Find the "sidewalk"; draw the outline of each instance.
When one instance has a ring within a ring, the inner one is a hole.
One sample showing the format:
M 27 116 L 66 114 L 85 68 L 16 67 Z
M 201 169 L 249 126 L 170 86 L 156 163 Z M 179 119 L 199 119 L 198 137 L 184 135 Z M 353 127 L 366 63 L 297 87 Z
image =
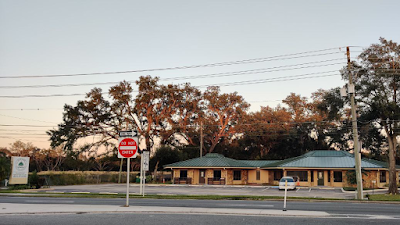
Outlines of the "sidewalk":
M 285 211 L 272 209 L 268 210 L 262 209 L 243 209 L 221 208 L 204 208 L 182 207 L 165 207 L 143 206 L 134 206 L 126 207 L 122 206 L 100 205 L 86 205 L 56 204 L 24 204 L 4 203 L 0 203 L 0 215 L 9 214 L 37 214 L 60 213 L 122 213 L 120 212 L 129 213 L 153 213 L 184 214 L 188 213 L 193 214 L 243 215 L 247 215 L 292 216 L 319 217 L 326 217 L 331 215 L 329 213 L 318 211 L 311 211 L 291 210 Z

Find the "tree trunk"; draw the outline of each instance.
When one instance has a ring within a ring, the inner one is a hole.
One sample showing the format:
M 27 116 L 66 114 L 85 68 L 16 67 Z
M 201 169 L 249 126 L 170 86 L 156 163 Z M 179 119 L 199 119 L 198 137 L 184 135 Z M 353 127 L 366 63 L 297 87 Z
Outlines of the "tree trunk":
M 157 174 L 158 168 L 160 161 L 158 160 L 155 166 L 154 173 L 154 179 L 156 183 L 157 181 Z
M 218 143 L 218 140 L 214 142 L 213 141 L 211 147 L 209 148 L 208 153 L 212 153 L 213 152 L 215 148 Z
M 389 194 L 396 194 L 400 193 L 398 191 L 396 179 L 397 178 L 396 173 L 396 167 L 395 154 L 397 142 L 396 137 L 395 135 L 391 136 L 388 136 L 389 148 L 389 190 Z

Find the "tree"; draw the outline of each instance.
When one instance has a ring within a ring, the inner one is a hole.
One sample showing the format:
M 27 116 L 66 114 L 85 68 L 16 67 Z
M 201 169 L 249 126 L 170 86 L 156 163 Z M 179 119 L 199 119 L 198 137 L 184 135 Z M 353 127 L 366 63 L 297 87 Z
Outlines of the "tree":
M 4 152 L 0 152 L 0 181 L 2 181 L 8 177 L 10 173 L 11 163 L 11 161 L 9 157 Z
M 29 157 L 32 153 L 36 147 L 31 143 L 30 142 L 26 143 L 23 142 L 18 140 L 11 144 L 10 145 L 10 151 L 14 156 Z
M 237 130 L 236 125 L 241 123 L 250 105 L 245 101 L 243 97 L 237 94 L 237 92 L 227 94 L 229 93 L 220 94 L 220 88 L 215 86 L 207 88 L 203 95 L 204 103 L 204 114 L 202 120 L 205 125 L 204 140 L 208 148 L 207 152 L 213 152 L 217 144 L 225 139 L 231 139 L 235 135 Z
M 394 194 L 398 193 L 396 182 L 396 152 L 398 148 L 397 138 L 400 133 L 400 104 L 398 103 L 399 95 L 397 89 L 400 84 L 400 45 L 392 41 L 380 38 L 380 43 L 373 44 L 362 52 L 359 56 L 359 62 L 352 61 L 352 72 L 355 78 L 354 82 L 356 90 L 356 101 L 358 105 L 358 111 L 360 115 L 360 120 L 365 121 L 369 121 L 370 126 L 375 128 L 384 133 L 388 144 L 389 180 L 389 193 Z M 348 79 L 349 75 L 346 67 L 342 71 L 343 78 Z
M 79 140 L 89 137 L 93 137 L 93 141 L 91 144 L 85 145 L 82 149 L 89 152 L 94 151 L 96 152 L 101 146 L 115 145 L 115 141 L 117 138 L 117 132 L 122 127 L 120 119 L 115 112 L 111 110 L 111 105 L 102 95 L 102 90 L 98 88 L 93 88 L 86 96 L 86 100 L 78 101 L 77 106 L 74 107 L 69 105 L 64 105 L 63 123 L 59 124 L 57 129 L 47 131 L 47 133 L 50 137 L 51 143 L 51 147 L 55 148 L 55 147 L 63 145 L 63 149 L 66 151 L 74 151 L 76 142 Z M 126 82 L 121 82 L 118 86 L 127 86 Z M 97 139 L 94 141 L 95 136 Z
M 257 154 L 252 157 L 259 158 L 265 158 L 267 155 L 276 144 L 281 141 L 282 137 L 288 133 L 290 129 L 291 114 L 284 108 L 279 106 L 275 108 L 267 107 L 261 107 L 260 111 L 250 113 L 246 116 L 244 120 L 244 124 L 240 126 L 240 129 L 243 134 L 243 138 L 245 142 L 245 149 L 251 151 L 251 149 L 256 149 L 255 153 Z

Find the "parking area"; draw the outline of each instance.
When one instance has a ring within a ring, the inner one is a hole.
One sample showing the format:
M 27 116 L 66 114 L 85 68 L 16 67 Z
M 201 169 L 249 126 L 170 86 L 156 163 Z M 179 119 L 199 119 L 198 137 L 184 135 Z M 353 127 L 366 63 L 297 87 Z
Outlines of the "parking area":
M 172 195 L 234 195 L 269 196 L 283 196 L 285 191 L 279 190 L 277 186 L 245 186 L 223 185 L 156 185 L 150 184 L 145 187 L 145 194 Z M 60 186 L 54 186 L 44 189 L 39 189 L 40 192 L 59 192 L 70 193 L 79 192 L 102 193 L 126 193 L 126 184 L 100 184 L 98 185 L 82 185 Z M 288 196 L 293 197 L 325 198 L 348 199 L 354 198 L 354 192 L 343 192 L 341 188 L 319 187 L 300 187 L 295 190 L 288 191 Z M 130 184 L 130 193 L 135 194 L 135 193 L 139 194 L 139 185 L 135 184 Z

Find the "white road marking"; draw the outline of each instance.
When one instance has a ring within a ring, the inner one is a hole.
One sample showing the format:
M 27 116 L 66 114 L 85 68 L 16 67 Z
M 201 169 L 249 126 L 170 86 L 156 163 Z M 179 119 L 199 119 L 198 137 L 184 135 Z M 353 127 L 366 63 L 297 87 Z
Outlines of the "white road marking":
M 249 206 L 253 206 L 255 205 L 243 204 L 217 204 L 220 206 L 235 206 L 244 207 Z M 274 205 L 258 205 L 256 206 L 269 207 L 274 207 Z
M 76 201 L 68 200 L 25 200 L 25 202 L 32 203 L 73 203 Z
M 309 192 L 311 192 L 311 190 L 313 189 L 309 188 Z
M 70 193 L 77 194 L 90 194 L 90 192 L 72 192 Z

